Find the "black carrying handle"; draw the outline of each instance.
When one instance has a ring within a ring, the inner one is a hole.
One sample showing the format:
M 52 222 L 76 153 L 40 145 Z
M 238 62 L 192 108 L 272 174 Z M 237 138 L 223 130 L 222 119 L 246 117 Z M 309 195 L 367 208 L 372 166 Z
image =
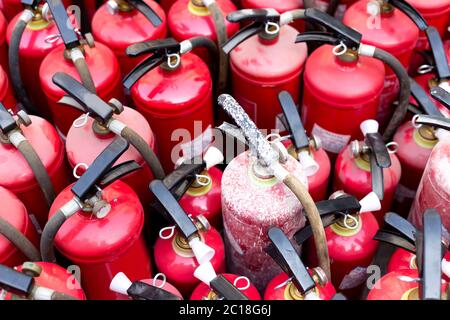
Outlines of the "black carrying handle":
M 366 145 L 371 149 L 370 156 L 371 179 L 372 181 L 372 189 L 376 194 L 381 201 L 384 197 L 384 178 L 383 169 L 390 167 L 392 163 L 390 157 L 389 152 L 380 133 L 370 133 L 366 134 L 365 139 Z
M 183 236 L 188 239 L 198 232 L 197 228 L 195 225 L 184 211 L 172 194 L 161 180 L 155 180 L 150 183 L 150 189 L 160 203 L 170 216 L 172 222 L 176 225 Z
M 417 230 L 414 225 L 413 225 L 408 221 L 399 215 L 393 212 L 389 212 L 385 214 L 384 219 L 385 223 L 396 230 L 397 231 L 407 240 L 412 244 L 415 245 L 416 239 Z
M 340 44 L 340 40 L 332 33 L 328 32 L 316 31 L 307 31 L 309 32 L 304 32 L 297 35 L 295 43 L 310 42 L 320 42 L 333 45 L 337 45 Z
M 183 300 L 178 296 L 173 294 L 161 288 L 147 284 L 140 281 L 136 281 L 128 288 L 127 293 L 133 300 L 153 300 L 157 301 L 164 300 Z
M 62 39 L 65 45 L 66 49 L 71 49 L 80 46 L 79 38 L 74 29 L 72 25 L 69 17 L 63 4 L 61 0 L 46 0 L 54 20 L 60 33 Z
M 268 232 L 268 236 L 272 244 L 264 249 L 289 277 L 293 277 L 293 282 L 297 289 L 303 294 L 314 288 L 316 284 L 312 277 L 309 273 L 296 251 L 287 237 L 282 230 L 276 227 L 271 227 Z
M 99 184 L 100 188 L 104 188 L 116 181 L 131 173 L 139 170 L 143 168 L 136 162 L 137 161 L 131 160 L 120 164 L 113 167 L 104 175 Z
M 128 148 L 129 144 L 125 139 L 118 137 L 106 147 L 88 168 L 84 174 L 79 179 L 71 188 L 72 193 L 81 200 L 85 200 L 95 195 L 98 190 L 97 187 L 104 178 L 109 176 L 106 174 L 111 173 L 112 166 Z M 103 182 L 103 187 L 106 183 L 111 183 L 116 181 L 110 178 Z M 125 176 L 123 172 L 119 175 L 114 174 L 116 179 Z
M 0 129 L 5 135 L 11 131 L 17 129 L 18 127 L 17 123 L 13 116 L 12 115 L 6 108 L 3 103 L 0 102 Z
M 348 195 L 335 199 L 325 200 L 317 202 L 316 205 L 321 217 L 324 228 L 325 228 L 337 222 L 342 216 L 341 212 L 359 212 L 361 208 L 359 201 L 353 196 Z M 302 245 L 306 241 L 313 235 L 311 225 L 307 224 L 301 229 L 295 233 L 293 237 L 297 244 Z
M 440 87 L 435 87 L 431 89 L 430 92 L 433 98 L 440 102 L 442 104 L 448 109 L 450 110 L 450 93 Z
M 161 25 L 163 21 L 162 20 L 158 15 L 145 1 L 141 0 L 126 0 L 129 4 L 139 11 L 151 22 L 154 27 L 157 27 Z
M 6 291 L 19 295 L 24 296 L 22 295 L 28 296 L 31 292 L 34 285 L 34 278 L 23 273 L 17 271 L 4 265 L 0 264 L 0 287 Z
M 243 28 L 239 31 L 232 37 L 222 46 L 222 50 L 227 54 L 228 54 L 236 47 L 241 43 L 252 36 L 257 34 L 262 31 L 266 23 L 270 22 L 279 23 L 280 17 L 279 13 L 272 9 L 245 9 L 239 10 L 229 13 L 226 18 L 229 22 L 236 23 L 247 21 L 252 21 L 251 24 Z
M 411 95 L 412 95 L 420 107 L 424 110 L 426 114 L 434 116 L 443 117 L 442 113 L 438 109 L 435 104 L 427 94 L 426 92 L 414 79 L 410 78 Z M 442 88 L 436 87 L 437 88 L 443 90 Z
M 415 123 L 418 124 L 431 126 L 435 128 L 439 128 L 450 131 L 450 119 L 441 117 L 440 116 L 436 117 L 436 116 L 421 115 L 417 115 L 414 119 Z
M 110 120 L 113 114 L 113 110 L 111 106 L 105 102 L 99 97 L 94 93 L 89 90 L 74 78 L 66 73 L 61 72 L 57 72 L 52 78 L 53 83 L 63 90 L 69 95 L 73 98 L 86 110 L 83 111 L 91 113 L 99 120 L 103 123 L 105 123 Z
M 433 26 L 429 26 L 425 31 L 429 42 L 434 59 L 434 64 L 435 64 L 438 77 L 440 80 L 444 80 L 450 78 L 450 69 L 448 63 L 447 57 L 442 39 L 437 29 Z
M 213 279 L 210 283 L 210 287 L 222 297 L 226 300 L 248 300 L 248 298 L 222 275 L 218 275 L 217 277 Z
M 416 252 L 416 247 L 407 240 L 401 235 L 391 231 L 387 230 L 378 230 L 373 239 L 374 240 L 380 241 L 403 249 L 415 254 Z
M 304 128 L 296 105 L 291 95 L 287 91 L 283 91 L 278 94 L 278 99 L 284 114 L 288 127 L 287 128 L 291 135 L 291 139 L 297 151 L 298 150 L 309 147 L 309 139 Z

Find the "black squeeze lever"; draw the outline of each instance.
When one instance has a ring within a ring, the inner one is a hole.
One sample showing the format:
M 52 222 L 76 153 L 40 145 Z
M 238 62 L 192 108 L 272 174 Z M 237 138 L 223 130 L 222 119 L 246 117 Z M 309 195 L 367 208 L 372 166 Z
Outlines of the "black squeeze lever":
M 397 214 L 392 212 L 388 212 L 384 217 L 384 219 L 385 223 L 396 230 L 412 244 L 415 244 L 417 231 L 414 225 L 413 225 L 408 221 Z
M 34 283 L 34 278 L 23 273 L 17 271 L 4 265 L 0 264 L 0 288 L 17 295 L 23 296 L 24 295 L 28 296 L 30 294 L 35 282 Z
M 18 126 L 13 116 L 12 115 L 0 101 L 0 129 L 5 136 L 8 132 L 9 132 L 17 128 Z
M 441 128 L 450 131 L 450 119 L 446 118 L 442 116 L 436 116 L 420 115 L 416 115 L 415 119 L 414 117 L 414 123 L 419 124 L 431 126 L 435 128 Z
M 442 271 L 441 267 L 442 259 L 442 248 L 441 244 L 442 230 L 442 224 L 440 214 L 434 209 L 429 209 L 424 213 L 423 220 L 423 243 L 417 245 L 423 245 L 422 250 L 422 261 L 420 271 L 422 282 L 422 298 L 425 300 L 440 300 L 441 296 L 441 279 Z
M 64 6 L 61 0 L 47 0 L 48 5 L 61 36 L 65 45 L 66 49 L 71 49 L 81 45 L 77 34 L 76 33 Z
M 153 300 L 157 301 L 164 300 L 182 300 L 179 296 L 173 294 L 161 288 L 147 284 L 143 282 L 139 281 L 134 281 L 127 291 L 128 295 L 134 300 Z
M 124 172 L 124 166 L 133 171 L 136 170 L 135 165 L 131 166 L 127 163 L 113 168 L 113 165 L 128 148 L 129 144 L 125 139 L 117 137 L 106 149 L 105 148 L 88 168 L 84 174 L 79 179 L 71 188 L 72 193 L 80 199 L 83 200 L 87 199 L 94 195 L 97 191 L 97 186 L 101 186 L 105 187 L 107 183 L 110 184 L 130 171 Z M 115 179 L 111 179 L 112 175 Z M 106 180 L 102 181 L 106 176 Z
M 287 91 L 283 91 L 278 94 L 278 99 L 282 108 L 288 127 L 287 128 L 291 135 L 291 139 L 297 151 L 304 148 L 309 148 L 309 139 L 304 128 L 302 123 L 300 117 L 297 107 L 291 95 Z
M 289 240 L 282 230 L 276 227 L 271 227 L 268 232 L 268 236 L 272 243 L 272 244 L 265 248 L 265 251 L 279 264 L 281 268 L 289 277 L 293 277 L 293 282 L 297 289 L 303 294 L 314 288 L 316 285 L 314 281 Z
M 82 112 L 88 112 L 93 114 L 97 120 L 100 120 L 100 122 L 105 123 L 110 120 L 113 114 L 113 108 L 99 97 L 95 94 L 90 91 L 74 78 L 66 73 L 61 72 L 57 72 L 52 78 L 53 83 L 66 92 L 80 104 L 84 109 Z
M 450 78 L 450 69 L 448 65 L 448 62 L 446 53 L 443 42 L 439 33 L 437 29 L 433 26 L 429 26 L 425 31 L 429 42 L 434 59 L 434 64 L 435 64 L 438 77 L 441 81 Z
M 388 150 L 380 133 L 376 132 L 377 133 L 367 133 L 365 136 L 365 141 L 370 150 L 370 164 L 372 179 L 372 189 L 381 201 L 384 197 L 384 186 L 383 169 L 391 167 L 391 161 L 390 156 Z
M 389 244 L 403 249 L 415 254 L 416 253 L 416 249 L 415 245 L 412 244 L 401 235 L 391 231 L 385 230 L 378 230 L 373 239 L 374 240 L 381 241 Z
M 222 297 L 226 300 L 248 300 L 248 298 L 239 290 L 222 275 L 219 275 L 210 282 L 210 287 Z
M 154 27 L 158 27 L 162 24 L 162 20 L 157 14 L 145 1 L 141 0 L 126 0 L 129 4 L 139 11 L 151 22 Z
M 443 117 L 442 113 L 438 109 L 435 104 L 427 94 L 426 92 L 414 79 L 410 78 L 411 94 L 414 98 L 418 104 L 425 112 L 425 113 L 429 115 Z M 442 90 L 441 88 L 437 87 L 438 88 Z
M 303 32 L 298 34 L 296 38 L 296 43 L 307 42 L 320 42 L 333 45 L 337 45 L 340 44 L 340 40 L 337 38 L 335 34 L 329 32 L 313 31 L 309 31 L 307 32 Z
M 437 100 L 442 104 L 448 109 L 450 109 L 450 93 L 440 87 L 433 87 L 430 92 L 433 98 Z
M 187 239 L 188 239 L 198 232 L 197 228 L 195 225 L 181 207 L 177 201 L 161 180 L 155 180 L 150 183 L 150 189 L 164 209 L 168 212 L 173 222 L 178 228 L 182 235 Z

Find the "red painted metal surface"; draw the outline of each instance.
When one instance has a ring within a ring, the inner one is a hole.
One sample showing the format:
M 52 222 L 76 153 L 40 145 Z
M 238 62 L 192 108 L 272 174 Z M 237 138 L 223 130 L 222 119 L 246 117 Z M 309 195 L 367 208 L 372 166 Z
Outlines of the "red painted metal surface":
M 17 107 L 17 103 L 10 85 L 10 82 L 6 73 L 3 69 L 3 67 L 0 67 L 0 100 L 4 105 L 7 109 L 11 109 L 14 113 L 18 111 Z
M 80 82 L 80 78 L 72 61 L 65 58 L 64 53 L 65 47 L 60 45 L 48 54 L 42 62 L 39 73 L 41 86 L 47 98 L 50 111 L 54 122 L 57 128 L 61 131 L 63 135 L 66 135 L 74 120 L 82 114 L 78 111 L 71 107 L 59 104 L 57 103 L 66 93 L 54 84 L 51 79 L 56 72 L 63 72 L 69 74 Z M 104 45 L 100 43 L 96 43 L 94 49 L 84 45 L 86 61 L 96 87 L 98 96 L 107 101 L 112 98 L 116 98 L 123 102 L 123 92 L 119 66 L 117 59 L 112 51 Z
M 174 70 L 166 70 L 161 67 L 154 68 L 139 80 L 131 89 L 131 96 L 139 112 L 146 118 L 154 132 L 162 165 L 167 173 L 173 171 L 175 162 L 181 157 L 182 146 L 201 135 L 208 127 L 213 125 L 212 92 L 212 82 L 208 67 L 197 55 L 188 53 L 182 56 L 181 66 Z
M 152 270 L 149 251 L 146 246 L 141 232 L 144 224 L 144 211 L 136 194 L 131 188 L 121 181 L 116 181 L 102 191 L 102 198 L 111 205 L 111 209 L 105 218 L 99 219 L 91 214 L 80 211 L 66 221 L 55 237 L 55 245 L 62 254 L 80 267 L 82 276 L 82 284 L 89 299 L 99 300 L 108 299 L 120 299 L 120 295 L 109 290 L 109 285 L 113 277 L 119 272 L 123 272 L 133 281 L 152 277 Z M 70 189 L 71 185 L 62 191 L 55 200 L 49 214 L 49 218 L 64 204 L 74 197 Z
M 210 299 L 211 296 L 215 297 L 211 289 L 205 283 L 200 283 L 194 290 L 191 295 L 190 300 L 202 300 L 206 299 L 211 300 L 215 298 Z M 240 291 L 250 300 L 261 300 L 261 296 L 255 286 L 250 283 L 248 288 Z M 226 273 L 222 275 L 231 283 L 235 285 L 238 289 L 242 286 L 247 286 L 247 281 L 244 279 L 238 279 L 240 276 L 232 274 Z
M 307 55 L 307 49 L 306 44 L 295 44 L 295 39 L 299 31 L 289 26 L 285 26 L 281 28 L 279 36 L 275 39 L 269 41 L 261 39 L 259 35 L 255 35 L 242 43 L 232 50 L 230 54 L 230 64 L 232 72 L 232 94 L 260 129 L 268 130 L 277 128 L 276 121 L 276 116 L 282 112 L 278 99 L 278 93 L 284 90 L 289 92 L 297 104 L 299 102 L 300 82 L 300 75 L 303 69 Z
M 2 207 L 0 211 L 0 217 L 8 222 L 24 235 L 38 248 L 39 244 L 38 236 L 35 228 L 29 218 L 27 210 L 23 204 L 13 193 L 2 187 L 0 187 L 0 198 L 2 203 Z M 5 237 L 0 235 L 0 264 L 13 267 L 26 261 L 27 258 L 8 240 Z
M 200 281 L 193 274 L 195 270 L 199 265 L 192 251 L 186 242 L 182 248 L 179 244 L 180 238 L 178 231 L 175 231 L 174 235 L 168 239 L 157 238 L 154 248 L 154 257 L 157 269 L 166 275 L 168 281 L 174 285 L 185 297 L 189 297 L 192 292 Z M 217 273 L 225 273 L 225 252 L 223 240 L 217 230 L 212 228 L 206 231 L 200 231 L 202 241 L 215 250 L 215 254 L 211 261 L 214 268 Z
M 365 120 L 376 117 L 381 95 L 384 85 L 385 72 L 382 62 L 371 58 L 359 56 L 357 61 L 346 62 L 332 53 L 333 46 L 323 45 L 312 54 L 307 61 L 304 74 L 304 93 L 302 113 L 302 118 L 306 131 L 320 137 L 324 149 L 328 151 L 332 159 L 349 142 L 354 139 L 362 139 L 362 134 L 358 125 Z
M 147 57 L 137 58 L 131 58 L 126 55 L 126 48 L 133 44 L 153 40 L 162 39 L 166 38 L 167 32 L 167 26 L 165 14 L 159 4 L 152 0 L 144 0 L 157 14 L 163 21 L 161 25 L 155 28 L 149 20 L 135 8 L 128 12 L 119 11 L 113 15 L 108 12 L 106 3 L 101 6 L 96 12 L 92 21 L 92 32 L 96 40 L 108 46 L 115 54 L 119 62 L 121 71 L 123 76 L 127 74 L 140 62 Z
M 92 128 L 94 120 L 91 117 L 83 127 L 76 127 L 72 126 L 67 134 L 66 143 L 67 158 L 72 168 L 78 164 L 83 163 L 90 165 L 103 150 L 115 139 L 116 135 L 112 133 L 105 135 L 100 135 L 94 132 Z M 136 172 L 128 175 L 121 180 L 130 186 L 135 191 L 143 202 L 148 201 L 150 194 L 148 186 L 153 179 L 153 174 L 141 155 L 132 145 L 118 160 L 117 164 L 132 160 L 136 161 L 143 168 Z M 125 107 L 122 113 L 113 117 L 120 121 L 137 132 L 152 149 L 155 150 L 155 140 L 153 132 L 144 117 L 138 112 L 131 108 Z M 78 174 L 82 173 L 84 168 L 80 168 Z
M 0 185 L 13 192 L 25 205 L 29 213 L 35 215 L 42 228 L 47 220 L 48 210 L 44 196 L 36 180 L 30 167 L 22 155 L 13 145 L 0 143 L 0 154 L 2 154 L 2 160 L 0 163 Z M 64 145 L 53 126 L 44 119 L 34 116 L 30 116 L 32 123 L 29 127 L 22 126 L 21 129 L 23 134 L 29 141 L 45 166 L 50 177 L 56 192 L 62 190 L 68 183 L 68 173 L 66 165 L 64 161 Z
M 273 178 L 258 178 L 253 172 L 253 160 L 249 159 L 249 152 L 244 152 L 233 159 L 225 169 L 222 180 L 222 202 L 224 226 L 224 235 L 226 246 L 228 267 L 230 272 L 248 277 L 253 284 L 262 292 L 267 284 L 279 271 L 278 265 L 265 253 L 264 248 L 271 243 L 266 234 L 270 227 L 280 227 L 289 239 L 299 229 L 304 226 L 305 220 L 301 211 L 301 205 L 292 192 L 282 183 Z M 288 171 L 296 176 L 303 184 L 307 186 L 307 179 L 300 165 L 293 157 L 289 156 L 288 161 L 283 165 Z
M 338 156 L 336 161 L 334 179 L 333 190 L 341 190 L 356 197 L 356 198 L 361 199 L 372 191 L 372 181 L 369 162 L 366 161 L 361 158 L 355 159 L 351 152 L 351 147 L 347 146 Z M 383 170 L 384 176 L 384 197 L 381 201 L 382 209 L 374 213 L 379 225 L 383 227 L 384 223 L 383 218 L 385 213 L 389 211 L 393 201 L 395 190 L 400 180 L 402 170 L 401 169 L 400 162 L 395 154 L 390 154 L 392 166 Z
M 0 65 L 3 69 L 8 70 L 8 46 L 6 40 L 7 21 L 2 12 L 0 10 Z

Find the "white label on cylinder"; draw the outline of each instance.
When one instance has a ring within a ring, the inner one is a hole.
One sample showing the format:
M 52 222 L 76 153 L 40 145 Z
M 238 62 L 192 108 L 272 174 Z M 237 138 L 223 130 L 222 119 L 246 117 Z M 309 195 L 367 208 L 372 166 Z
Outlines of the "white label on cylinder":
M 313 135 L 319 137 L 322 143 L 323 148 L 327 151 L 335 153 L 339 153 L 348 143 L 351 137 L 350 135 L 343 135 L 332 132 L 325 129 L 316 124 L 314 124 L 312 132 Z

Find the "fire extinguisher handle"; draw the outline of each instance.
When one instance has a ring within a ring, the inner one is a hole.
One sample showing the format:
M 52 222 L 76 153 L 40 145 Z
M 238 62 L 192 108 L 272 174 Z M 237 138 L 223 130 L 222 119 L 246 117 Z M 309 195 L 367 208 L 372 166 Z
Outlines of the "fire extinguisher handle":
M 427 209 L 423 216 L 423 243 L 417 245 L 422 246 L 422 267 L 420 271 L 422 280 L 422 296 L 424 300 L 441 300 L 441 282 L 442 272 L 441 263 L 443 254 L 441 242 L 442 234 L 442 223 L 441 218 L 436 209 Z
M 389 155 L 388 149 L 380 133 L 366 133 L 366 142 L 368 146 L 371 150 L 375 158 L 377 165 L 382 168 L 387 168 L 391 166 L 391 159 Z
M 129 143 L 123 138 L 117 137 L 112 143 L 107 146 L 93 162 L 86 171 L 72 187 L 71 192 L 81 200 L 85 200 L 94 195 L 98 189 L 96 188 L 104 177 L 110 170 L 114 164 L 129 147 Z
M 340 41 L 334 34 L 329 32 L 314 31 L 311 31 L 307 32 L 299 33 L 296 38 L 296 43 L 307 42 L 320 42 L 335 45 L 339 45 Z
M 57 72 L 52 78 L 53 83 L 69 94 L 72 97 L 86 110 L 91 113 L 95 115 L 95 117 L 101 120 L 101 122 L 105 123 L 111 118 L 113 114 L 113 110 L 110 105 L 109 105 L 100 98 L 85 87 L 73 77 L 65 73 L 61 72 Z
M 358 212 L 361 208 L 360 203 L 356 197 L 349 195 L 345 196 L 334 199 L 320 201 L 316 203 L 317 208 L 321 216 L 322 216 L 336 212 L 349 211 Z
M 381 167 L 378 163 L 376 159 L 376 155 L 372 152 L 370 155 L 370 164 L 371 178 L 372 190 L 377 196 L 380 200 L 383 200 L 384 196 L 384 178 L 383 167 Z
M 160 203 L 170 216 L 171 220 L 176 224 L 179 230 L 186 239 L 189 239 L 192 235 L 196 234 L 198 230 L 192 221 L 184 211 L 179 204 L 172 194 L 167 188 L 161 180 L 155 180 L 150 183 L 150 189 Z
M 177 200 L 185 193 L 183 192 L 180 194 L 174 194 L 174 190 L 178 190 L 178 187 L 186 181 L 187 182 L 186 190 L 190 186 L 196 177 L 196 175 L 201 173 L 205 169 L 206 165 L 199 157 L 198 161 L 202 163 L 195 162 L 198 160 L 194 160 L 192 164 L 187 164 L 183 163 L 174 171 L 170 174 L 165 177 L 163 181 L 164 185 L 172 192 Z
M 432 127 L 439 128 L 450 131 L 450 120 L 441 116 L 436 117 L 436 116 L 421 115 L 417 115 L 414 119 L 415 124 L 427 125 Z
M 141 281 L 136 281 L 128 288 L 127 293 L 133 300 L 152 300 L 156 301 L 165 300 L 182 300 L 179 296 L 173 294 L 161 288 L 154 286 L 148 284 Z
M 276 227 L 271 227 L 268 232 L 268 236 L 271 242 L 272 242 L 265 250 L 287 275 L 293 277 L 293 282 L 297 288 L 302 294 L 314 288 L 316 285 L 313 279 L 306 268 L 292 244 L 282 230 Z
M 301 245 L 313 236 L 312 228 L 310 224 L 309 224 L 304 227 L 295 233 L 293 237 L 297 244 Z M 328 213 L 321 216 L 322 223 L 324 227 L 325 228 L 333 224 L 338 221 L 339 218 L 343 216 L 337 213 Z
M 226 54 L 228 54 L 236 47 L 241 43 L 248 39 L 249 38 L 259 33 L 264 26 L 264 23 L 259 22 L 255 22 L 243 28 L 239 31 L 232 37 L 226 42 L 223 44 L 222 49 Z
M 434 116 L 439 116 L 443 117 L 442 113 L 441 113 L 432 100 L 427 94 L 425 90 L 412 78 L 410 78 L 411 90 L 411 94 L 419 105 L 425 112 L 426 114 Z M 446 92 L 445 89 L 444 92 Z
M 0 130 L 1 130 L 3 134 L 5 134 L 17 128 L 17 124 L 13 116 L 12 115 L 0 101 Z
M 158 15 L 145 1 L 139 0 L 127 0 L 127 2 L 140 12 L 151 22 L 154 27 L 157 27 L 161 25 L 163 21 L 162 20 Z
M 410 243 L 415 244 L 417 231 L 414 225 L 413 225 L 408 221 L 399 215 L 393 212 L 389 212 L 385 214 L 384 219 L 385 223 L 393 228 L 402 234 Z
M 171 54 L 178 53 L 180 50 L 180 43 L 175 40 L 176 39 L 170 38 L 159 40 L 153 40 L 134 44 L 129 46 L 126 50 L 126 54 L 131 57 L 136 57 L 145 54 L 158 54 L 164 56 Z
M 34 278 L 23 273 L 17 271 L 4 265 L 0 264 L 0 287 L 6 291 L 23 296 L 24 295 L 28 296 L 30 294 L 35 283 Z
M 61 0 L 52 0 L 47 2 L 50 10 L 54 20 L 60 33 L 62 39 L 67 49 L 71 49 L 80 45 L 79 37 L 76 33 L 64 6 Z
M 450 78 L 450 69 L 448 65 L 448 62 L 446 53 L 442 39 L 437 29 L 433 26 L 429 26 L 425 31 L 429 42 L 434 59 L 435 64 L 438 77 L 441 81 Z
M 448 109 L 450 110 L 450 93 L 440 87 L 433 87 L 430 92 L 433 98 L 437 100 L 442 104 Z
M 278 95 L 278 99 L 284 114 L 288 127 L 287 128 L 291 135 L 291 139 L 293 142 L 296 149 L 297 150 L 309 147 L 309 139 L 303 126 L 299 113 L 298 109 L 291 95 L 286 91 L 281 91 Z
M 229 22 L 238 23 L 250 20 L 254 22 L 258 21 L 259 22 L 265 22 L 272 21 L 274 22 L 279 21 L 280 15 L 276 10 L 272 9 L 243 9 L 241 10 L 237 10 L 228 14 L 226 18 Z
M 414 245 L 410 243 L 410 242 L 400 235 L 390 231 L 386 230 L 378 230 L 374 237 L 373 236 L 373 240 L 379 241 L 390 244 L 394 246 L 408 251 L 415 254 L 416 253 L 416 249 Z
M 105 174 L 99 183 L 100 188 L 104 188 L 127 175 L 139 170 L 143 168 L 136 162 L 137 161 L 131 160 L 117 165 L 113 167 L 106 173 Z
M 141 78 L 148 72 L 163 63 L 165 56 L 157 54 L 154 54 L 135 67 L 130 73 L 126 75 L 122 81 L 122 83 L 127 92 L 129 92 L 135 83 Z
M 305 18 L 311 22 L 317 22 L 336 35 L 337 38 L 343 42 L 350 48 L 358 49 L 361 43 L 362 34 L 351 28 L 347 26 L 337 19 L 317 9 L 313 8 L 309 8 L 305 10 Z
M 210 287 L 222 297 L 226 300 L 238 300 L 236 301 L 248 300 L 248 298 L 239 290 L 222 275 L 219 275 L 213 279 L 210 283 Z
M 414 7 L 405 1 L 403 0 L 389 0 L 388 2 L 390 3 L 397 8 L 407 15 L 417 26 L 421 31 L 425 31 L 427 29 L 428 25 L 427 21 L 424 18 Z

